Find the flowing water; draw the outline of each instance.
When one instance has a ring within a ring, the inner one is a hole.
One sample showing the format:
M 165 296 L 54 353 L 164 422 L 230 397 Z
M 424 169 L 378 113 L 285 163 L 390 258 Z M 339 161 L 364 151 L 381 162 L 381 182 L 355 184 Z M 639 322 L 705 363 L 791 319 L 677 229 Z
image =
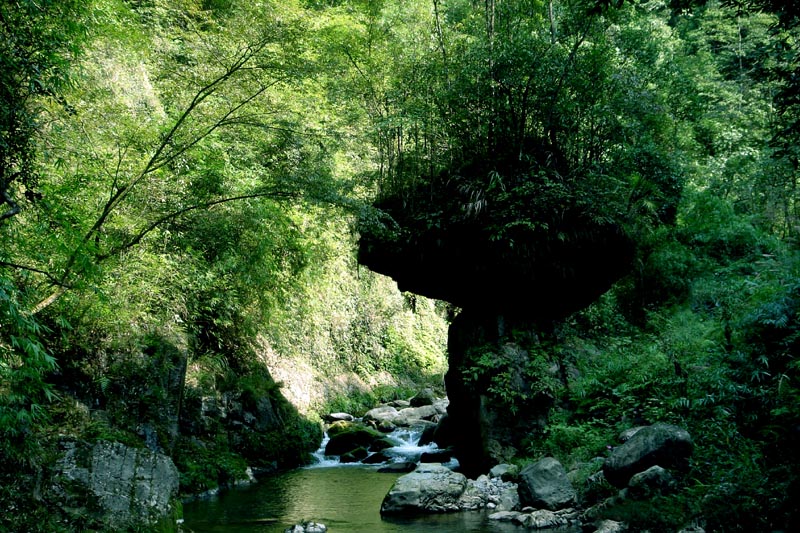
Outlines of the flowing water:
M 488 520 L 486 513 L 481 511 L 428 515 L 411 518 L 383 518 L 379 513 L 382 500 L 400 474 L 377 473 L 377 466 L 353 465 L 339 465 L 338 459 L 323 456 L 325 440 L 316 455 L 318 463 L 314 466 L 269 477 L 252 486 L 225 491 L 213 499 L 191 502 L 184 505 L 184 530 L 193 533 L 281 533 L 288 527 L 306 520 L 323 522 L 331 533 L 459 533 L 466 532 L 517 533 L 522 529 L 510 524 Z M 398 444 L 385 452 L 396 461 L 417 460 L 424 451 L 436 451 L 435 445 L 418 447 L 419 431 L 400 430 L 390 435 Z

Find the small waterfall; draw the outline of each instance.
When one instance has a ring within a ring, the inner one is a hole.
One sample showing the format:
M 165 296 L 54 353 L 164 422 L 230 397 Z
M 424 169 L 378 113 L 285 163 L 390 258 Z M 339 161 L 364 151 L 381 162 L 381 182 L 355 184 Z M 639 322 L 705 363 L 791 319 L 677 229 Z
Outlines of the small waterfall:
M 330 438 L 326 431 L 323 435 L 323 439 L 319 447 L 312 455 L 315 462 L 307 466 L 310 468 L 338 466 L 341 464 L 338 456 L 326 456 L 324 452 Z
M 399 428 L 387 435 L 390 440 L 397 442 L 395 446 L 383 451 L 388 456 L 395 462 L 418 462 L 423 453 L 431 453 L 439 450 L 435 442 L 420 447 L 419 442 L 423 432 L 422 428 Z
M 424 427 L 409 427 L 405 428 L 398 428 L 386 435 L 395 445 L 382 451 L 393 462 L 411 462 L 418 463 L 423 453 L 434 453 L 440 451 L 436 443 L 432 443 L 420 446 L 419 443 Z M 312 455 L 315 462 L 306 468 L 317 468 L 339 466 L 361 465 L 364 463 L 341 463 L 338 456 L 325 456 L 325 449 L 330 439 L 326 431 L 319 448 Z M 452 466 L 454 459 L 445 466 Z

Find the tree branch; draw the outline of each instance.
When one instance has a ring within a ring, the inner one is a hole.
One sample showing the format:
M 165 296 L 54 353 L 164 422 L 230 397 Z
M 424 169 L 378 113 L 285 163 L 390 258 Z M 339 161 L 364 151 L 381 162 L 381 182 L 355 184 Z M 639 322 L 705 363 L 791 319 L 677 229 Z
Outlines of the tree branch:
M 270 84 L 262 85 L 258 90 L 235 105 L 219 118 L 208 128 L 170 154 L 164 155 L 179 132 L 195 111 L 204 101 L 214 94 L 229 80 L 261 51 L 269 42 L 265 39 L 253 46 L 247 46 L 220 75 L 198 89 L 187 106 L 158 145 L 142 170 L 127 184 L 120 184 L 116 191 L 113 190 L 97 219 L 67 259 L 59 284 L 63 286 L 71 274 L 83 246 L 95 236 L 111 214 L 128 195 L 134 187 L 149 175 L 171 162 L 201 141 L 222 125 L 234 113 L 255 99 L 268 89 L 283 80 L 277 80 Z
M 203 209 L 208 209 L 221 204 L 243 200 L 268 197 L 273 199 L 280 198 L 297 198 L 297 194 L 287 191 L 277 191 L 262 192 L 225 198 L 190 206 L 168 214 L 157 219 L 142 229 L 130 240 L 112 249 L 106 253 L 97 256 L 98 262 L 107 259 L 139 244 L 144 237 L 166 222 L 173 220 L 192 211 Z
M 0 266 L 5 267 L 13 268 L 19 270 L 23 270 L 33 272 L 44 275 L 53 285 L 63 286 L 67 288 L 72 288 L 69 286 L 62 285 L 58 278 L 57 278 L 51 273 L 38 268 L 6 261 L 0 261 Z

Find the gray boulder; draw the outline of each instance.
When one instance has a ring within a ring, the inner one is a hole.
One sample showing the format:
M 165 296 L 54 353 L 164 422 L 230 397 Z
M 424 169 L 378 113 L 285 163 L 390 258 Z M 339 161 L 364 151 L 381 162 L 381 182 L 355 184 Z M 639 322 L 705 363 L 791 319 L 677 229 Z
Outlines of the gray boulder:
M 500 478 L 504 481 L 516 481 L 519 474 L 519 466 L 502 463 L 497 465 L 496 465 L 490 470 L 489 475 L 490 478 Z
M 362 461 L 368 457 L 369 453 L 364 447 L 360 447 L 355 449 L 341 455 L 340 460 L 341 463 L 353 463 Z
M 179 472 L 168 456 L 143 449 L 129 447 L 117 442 L 98 442 L 93 445 L 71 441 L 62 443 L 62 453 L 55 466 L 53 488 L 67 510 L 89 505 L 100 515 L 103 523 L 112 528 L 131 529 L 151 528 L 175 514 L 175 504 L 179 486 Z
M 434 401 L 432 405 L 437 411 L 440 415 L 444 415 L 447 413 L 447 409 L 450 401 L 446 398 L 442 399 L 438 399 Z
M 488 519 L 503 522 L 510 522 L 514 520 L 523 513 L 516 511 L 498 511 L 489 515 Z
M 553 511 L 567 507 L 575 501 L 576 493 L 568 479 L 565 470 L 559 461 L 551 457 L 547 457 L 533 464 L 528 465 L 519 473 L 519 494 L 522 505 L 537 508 L 542 508 Z
M 392 459 L 382 452 L 377 452 L 370 455 L 361 461 L 365 464 L 381 464 L 386 463 Z
M 669 493 L 674 489 L 676 484 L 672 474 L 660 466 L 653 466 L 642 472 L 636 474 L 632 476 L 629 482 L 627 490 L 627 496 L 632 499 L 641 500 Z
M 521 514 L 513 520 L 524 526 L 528 529 L 546 529 L 561 528 L 569 526 L 569 520 L 552 511 L 544 509 L 540 509 L 529 513 Z
M 643 428 L 648 426 L 634 426 L 636 427 L 629 428 L 621 432 L 618 438 L 621 443 L 628 441 L 633 435 Z
M 378 424 L 382 422 L 387 422 L 394 423 L 395 419 L 399 416 L 398 410 L 394 407 L 387 405 L 383 405 L 370 410 L 361 418 L 365 422 L 374 422 Z
M 416 395 L 410 399 L 410 406 L 414 407 L 418 407 L 423 406 L 432 405 L 436 399 L 434 394 L 430 387 L 422 390 Z
M 381 514 L 403 514 L 447 512 L 460 510 L 459 500 L 467 487 L 467 478 L 462 474 L 456 473 L 445 467 L 433 464 L 421 464 L 415 471 L 397 479 L 394 485 L 384 499 L 381 508 Z
M 328 423 L 332 423 L 338 421 L 343 421 L 351 422 L 355 419 L 352 414 L 341 412 L 337 412 L 335 413 L 331 413 L 323 416 L 323 420 Z
M 438 420 L 439 414 L 435 407 L 431 405 L 425 405 L 427 406 L 412 407 L 401 409 L 391 421 L 397 426 L 406 427 L 420 425 L 434 420 Z
M 642 428 L 630 437 L 626 442 L 614 449 L 604 464 L 603 471 L 608 482 L 619 488 L 624 488 L 634 474 L 645 471 L 652 466 L 658 465 L 665 468 L 672 468 L 683 469 L 688 465 L 688 460 L 693 450 L 693 445 L 691 437 L 687 431 L 677 426 L 659 423 Z

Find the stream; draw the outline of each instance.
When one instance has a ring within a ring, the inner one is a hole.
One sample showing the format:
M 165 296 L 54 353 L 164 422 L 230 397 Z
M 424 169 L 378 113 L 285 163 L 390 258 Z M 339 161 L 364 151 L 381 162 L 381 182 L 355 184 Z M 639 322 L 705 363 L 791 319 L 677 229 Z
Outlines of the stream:
M 318 451 L 315 455 L 317 463 L 312 466 L 268 477 L 253 485 L 224 491 L 214 498 L 189 502 L 184 505 L 184 531 L 195 533 L 282 533 L 288 527 L 308 519 L 328 525 L 328 531 L 353 533 L 428 532 L 447 533 L 476 532 L 508 533 L 521 531 L 517 526 L 488 520 L 486 513 L 481 511 L 427 515 L 410 518 L 381 517 L 380 508 L 382 500 L 400 474 L 377 473 L 379 467 L 359 464 L 339 464 L 338 459 L 323 456 L 325 440 Z M 396 461 L 418 460 L 423 452 L 436 450 L 435 445 L 418 447 L 419 432 L 402 429 L 389 435 L 397 442 L 396 446 L 385 451 Z

